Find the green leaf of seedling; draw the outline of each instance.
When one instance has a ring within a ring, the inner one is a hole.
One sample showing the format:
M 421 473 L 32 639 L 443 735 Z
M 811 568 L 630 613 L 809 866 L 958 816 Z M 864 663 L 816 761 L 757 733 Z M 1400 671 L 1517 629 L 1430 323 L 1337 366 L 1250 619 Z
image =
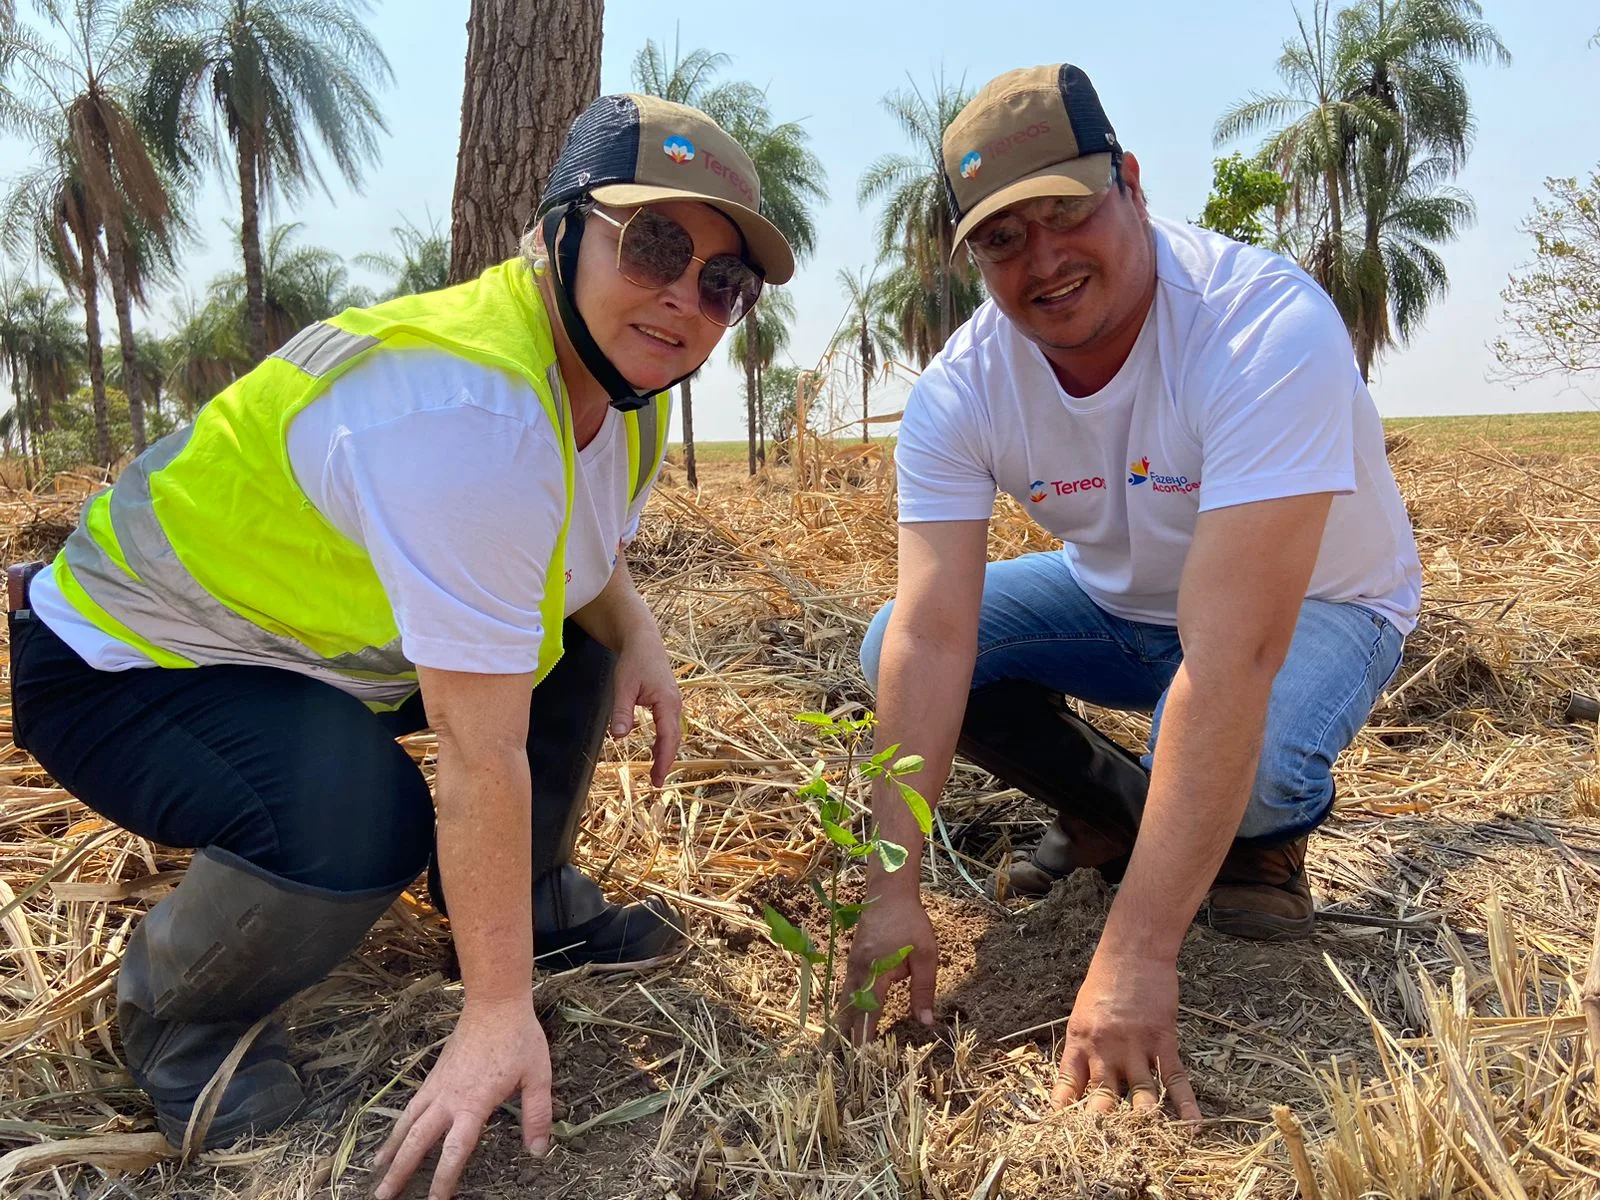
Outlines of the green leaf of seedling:
M 853 852 L 861 847 L 855 835 L 848 829 L 823 817 L 821 823 L 825 834 L 830 841 L 839 846 Z
M 819 771 L 799 790 L 798 795 L 803 798 L 817 800 L 825 800 L 829 794 L 829 789 L 826 781 Z
M 887 764 L 898 752 L 900 744 L 897 743 L 873 755 L 861 769 L 862 778 L 875 779 L 886 773 Z
M 897 787 L 904 802 L 916 821 L 921 832 L 925 837 L 930 835 L 933 823 L 931 810 L 923 796 L 915 789 L 909 785 L 896 780 Z
M 866 842 L 857 844 L 846 851 L 849 857 L 857 859 L 870 856 L 877 848 L 876 843 L 870 842 Z
M 819 813 L 823 820 L 831 822 L 835 824 L 847 826 L 853 822 L 853 813 L 848 803 L 841 799 L 831 797 L 819 804 Z
M 868 1012 L 874 1012 L 879 1010 L 881 1006 L 870 985 L 857 990 L 850 997 L 850 1004 L 859 1011 Z
M 773 941 L 780 947 L 810 962 L 820 961 L 826 957 L 819 953 L 806 933 L 791 923 L 771 906 L 767 904 L 764 908 L 764 917 Z
M 891 873 L 899 870 L 907 861 L 908 853 L 905 848 L 895 843 L 879 838 L 874 845 L 886 871 Z
M 795 715 L 793 719 L 797 722 L 832 731 L 839 729 L 839 724 L 836 719 L 824 713 L 816 712 L 802 712 Z
M 920 755 L 907 755 L 897 760 L 889 770 L 890 775 L 899 776 L 919 772 L 925 768 L 925 758 Z
M 840 903 L 834 906 L 832 910 L 833 918 L 836 928 L 841 931 L 847 931 L 855 927 L 867 905 L 861 903 L 851 904 Z
M 872 962 L 869 969 L 869 986 L 882 976 L 896 969 L 901 966 L 914 948 L 910 945 L 906 945 L 891 953 Z

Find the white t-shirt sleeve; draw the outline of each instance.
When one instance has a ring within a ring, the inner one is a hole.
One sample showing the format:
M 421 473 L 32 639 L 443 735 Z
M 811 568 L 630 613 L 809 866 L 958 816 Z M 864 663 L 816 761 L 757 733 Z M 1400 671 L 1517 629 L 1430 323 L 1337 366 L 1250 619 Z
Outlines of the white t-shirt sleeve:
M 1354 410 L 1359 381 L 1347 332 L 1333 307 L 1304 280 L 1286 275 L 1257 282 L 1224 318 L 1204 351 L 1188 397 L 1197 410 L 1187 414 L 1201 444 L 1203 465 L 1199 503 L 1201 512 L 1259 501 L 1319 493 L 1347 494 L 1355 491 Z
M 975 398 L 942 361 L 935 361 L 918 379 L 908 398 L 895 449 L 899 520 L 904 523 L 990 519 L 998 486 L 985 448 L 984 423 Z
M 330 520 L 354 535 L 366 548 L 391 604 L 406 657 L 422 667 L 488 674 L 517 674 L 535 670 L 545 632 L 541 614 L 546 572 L 560 529 L 565 507 L 563 462 L 554 430 L 474 406 L 464 398 L 448 406 L 412 412 L 357 430 L 340 430 L 330 449 L 320 494 Z

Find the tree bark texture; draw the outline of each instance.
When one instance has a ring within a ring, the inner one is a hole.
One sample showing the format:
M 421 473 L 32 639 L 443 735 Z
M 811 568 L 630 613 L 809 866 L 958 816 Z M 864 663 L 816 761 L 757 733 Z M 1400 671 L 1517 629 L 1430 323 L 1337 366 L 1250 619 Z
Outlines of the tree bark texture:
M 82 288 L 85 313 L 86 355 L 91 391 L 95 428 L 95 442 L 97 461 L 102 467 L 109 468 L 112 464 L 109 428 L 109 417 L 105 387 L 103 355 L 98 307 L 98 278 L 95 257 L 97 248 L 92 239 L 82 250 Z
M 134 455 L 142 453 L 147 445 L 141 374 L 133 332 L 130 295 L 127 280 L 127 242 L 122 233 L 108 226 L 106 233 L 108 246 L 108 263 L 117 322 L 122 365 L 123 388 L 127 402 Z
M 511 256 L 543 190 L 573 119 L 599 94 L 603 0 L 471 0 L 460 144 L 452 210 L 450 283 L 458 283 Z
M 693 429 L 691 384 L 686 378 L 680 386 L 685 468 L 685 474 L 688 485 L 692 488 L 698 488 Z
M 245 280 L 248 334 L 251 364 L 262 362 L 268 354 L 262 256 L 259 222 L 259 197 L 257 189 L 257 148 L 250 130 L 242 130 L 237 143 L 237 155 L 241 197 L 241 214 L 240 237 Z

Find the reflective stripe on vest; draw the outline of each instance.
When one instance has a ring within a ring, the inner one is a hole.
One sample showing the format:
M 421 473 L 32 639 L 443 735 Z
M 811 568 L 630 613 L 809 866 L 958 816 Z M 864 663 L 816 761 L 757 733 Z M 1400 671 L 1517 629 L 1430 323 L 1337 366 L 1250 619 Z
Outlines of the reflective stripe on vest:
M 387 598 L 364 549 L 323 519 L 296 483 L 286 448 L 291 419 L 357 362 L 387 346 L 438 348 L 523 378 L 556 428 L 562 448 L 567 508 L 551 557 L 541 611 L 544 636 L 535 677 L 542 678 L 560 657 L 566 545 L 577 456 L 548 320 L 523 262 L 514 259 L 459 287 L 347 312 L 306 329 L 202 410 L 194 425 L 163 439 L 130 464 L 114 488 L 93 498 L 57 561 L 56 576 L 66 599 L 97 627 L 170 667 L 225 663 L 277 665 L 326 680 L 380 708 L 401 702 L 415 689 L 415 668 L 405 657 Z M 642 495 L 661 463 L 669 421 L 667 397 L 662 396 L 626 419 L 630 502 Z

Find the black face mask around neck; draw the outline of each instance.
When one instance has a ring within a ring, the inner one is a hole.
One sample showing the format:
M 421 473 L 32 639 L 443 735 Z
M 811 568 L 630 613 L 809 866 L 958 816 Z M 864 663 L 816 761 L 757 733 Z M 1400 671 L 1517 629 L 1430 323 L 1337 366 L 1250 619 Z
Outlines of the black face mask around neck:
M 635 411 L 648 405 L 656 394 L 667 391 L 694 374 L 692 370 L 657 389 L 642 392 L 627 380 L 597 344 L 572 295 L 585 221 L 580 216 L 581 202 L 575 201 L 550 211 L 543 219 L 543 234 L 546 247 L 553 247 L 554 290 L 559 317 L 568 338 L 586 368 L 607 393 L 612 407 L 624 412 Z

